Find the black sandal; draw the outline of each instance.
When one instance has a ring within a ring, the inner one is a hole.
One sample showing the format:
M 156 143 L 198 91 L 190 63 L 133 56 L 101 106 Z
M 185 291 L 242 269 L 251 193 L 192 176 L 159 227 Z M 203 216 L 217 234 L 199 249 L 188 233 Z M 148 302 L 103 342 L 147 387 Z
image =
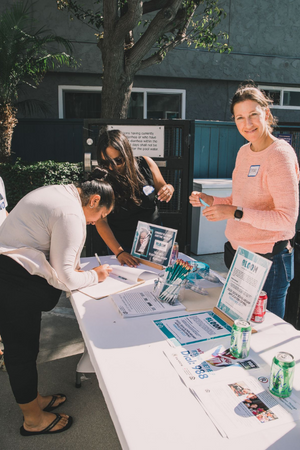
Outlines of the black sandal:
M 64 404 L 66 402 L 67 398 L 65 394 L 56 394 L 52 396 L 52 400 L 49 403 L 43 410 L 43 411 L 50 412 Z M 63 397 L 65 397 L 65 400 L 57 405 L 58 406 L 52 406 L 55 402 L 58 399 Z
M 52 423 L 42 431 L 31 431 L 25 430 L 24 426 L 22 425 L 20 429 L 20 434 L 23 436 L 31 436 L 45 434 L 54 434 L 63 432 L 67 430 L 72 426 L 73 420 L 71 416 L 68 417 L 68 423 L 63 428 L 53 431 L 50 430 L 55 427 L 55 426 L 62 418 L 61 414 L 55 413 L 56 417 Z

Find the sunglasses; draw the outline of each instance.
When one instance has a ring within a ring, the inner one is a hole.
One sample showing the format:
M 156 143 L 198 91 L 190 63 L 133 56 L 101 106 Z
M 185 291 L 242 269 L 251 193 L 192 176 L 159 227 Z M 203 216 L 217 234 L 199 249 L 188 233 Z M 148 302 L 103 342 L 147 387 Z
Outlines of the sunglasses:
M 120 157 L 113 158 L 110 160 L 102 160 L 101 163 L 103 166 L 107 166 L 107 167 L 111 165 L 113 160 L 113 163 L 117 166 L 119 166 L 123 164 L 124 163 L 124 159 L 121 155 Z

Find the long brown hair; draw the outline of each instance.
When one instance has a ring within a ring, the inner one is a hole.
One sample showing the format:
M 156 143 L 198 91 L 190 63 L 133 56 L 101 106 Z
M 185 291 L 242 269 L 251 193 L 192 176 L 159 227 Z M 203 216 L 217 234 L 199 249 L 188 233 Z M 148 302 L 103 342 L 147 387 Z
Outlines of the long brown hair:
M 99 166 L 107 168 L 109 162 L 112 169 L 108 169 L 108 176 L 106 180 L 111 183 L 115 192 L 116 200 L 119 200 L 118 203 L 125 199 L 131 199 L 135 204 L 140 205 L 141 203 L 141 189 L 146 180 L 140 172 L 137 162 L 134 157 L 131 146 L 125 134 L 118 130 L 105 130 L 107 129 L 101 131 L 97 146 L 97 158 Z M 108 147 L 112 147 L 119 152 L 124 160 L 125 172 L 122 174 L 118 171 L 114 162 L 107 154 L 106 150 Z

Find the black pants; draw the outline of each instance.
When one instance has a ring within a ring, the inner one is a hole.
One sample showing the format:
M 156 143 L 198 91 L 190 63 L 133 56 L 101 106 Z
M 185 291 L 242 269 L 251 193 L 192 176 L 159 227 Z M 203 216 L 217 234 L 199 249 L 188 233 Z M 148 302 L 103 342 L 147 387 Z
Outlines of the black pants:
M 0 332 L 4 346 L 4 359 L 12 390 L 18 404 L 29 403 L 37 397 L 38 387 L 38 379 L 36 363 L 39 347 L 39 343 L 41 319 L 41 312 L 51 310 L 58 303 L 61 291 L 49 285 L 45 279 L 39 276 L 29 274 L 24 268 L 9 257 L 0 254 Z

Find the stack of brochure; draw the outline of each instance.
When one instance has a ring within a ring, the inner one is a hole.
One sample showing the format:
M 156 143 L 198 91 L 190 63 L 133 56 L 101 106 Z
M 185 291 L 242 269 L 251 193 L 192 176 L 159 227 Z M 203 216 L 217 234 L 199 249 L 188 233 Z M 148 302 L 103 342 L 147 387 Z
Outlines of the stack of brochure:
M 154 314 L 158 314 L 168 312 L 175 312 L 185 310 L 185 307 L 177 300 L 172 306 L 169 303 L 161 302 L 157 299 L 153 293 L 153 284 L 148 285 L 144 285 L 141 287 L 136 288 L 117 294 L 110 296 L 113 302 L 119 312 L 124 318 L 135 317 Z

